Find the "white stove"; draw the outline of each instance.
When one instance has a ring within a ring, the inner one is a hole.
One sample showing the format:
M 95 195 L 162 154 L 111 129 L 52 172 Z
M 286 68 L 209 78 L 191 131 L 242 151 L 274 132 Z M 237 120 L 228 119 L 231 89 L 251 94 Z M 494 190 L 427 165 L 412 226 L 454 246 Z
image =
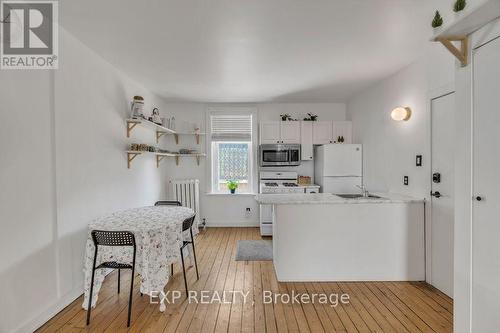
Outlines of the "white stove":
M 299 185 L 297 181 L 298 174 L 295 172 L 261 172 L 259 180 L 260 180 L 260 193 L 304 193 L 304 187 Z
M 278 193 L 282 194 L 295 193 L 304 193 L 305 191 L 304 187 L 298 185 L 298 174 L 295 172 L 272 172 L 264 171 L 260 172 L 259 183 L 260 194 L 274 194 Z M 260 230 L 262 236 L 272 236 L 274 214 L 273 205 L 264 205 L 260 204 Z

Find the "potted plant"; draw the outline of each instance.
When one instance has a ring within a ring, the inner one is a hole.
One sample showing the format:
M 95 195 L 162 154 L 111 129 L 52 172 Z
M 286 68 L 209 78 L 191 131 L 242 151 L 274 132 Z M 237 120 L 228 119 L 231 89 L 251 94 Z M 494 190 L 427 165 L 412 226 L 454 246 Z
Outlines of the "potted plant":
M 453 7 L 453 11 L 454 11 L 456 16 L 460 16 L 463 12 L 466 6 L 466 0 L 456 0 Z
M 230 191 L 231 195 L 232 193 L 233 195 L 238 187 L 239 183 L 237 180 L 228 180 L 227 182 L 227 186 Z
M 434 33 L 437 33 L 441 28 L 443 24 L 443 19 L 439 12 L 439 11 L 436 10 L 435 15 L 431 24 L 431 25 L 434 29 Z
M 285 113 L 286 114 L 281 114 L 280 116 L 282 121 L 286 121 L 291 119 L 291 116 L 289 114 Z
M 319 116 L 316 115 L 311 113 L 307 113 L 308 117 L 306 117 L 302 120 L 307 121 L 317 121 L 317 117 Z

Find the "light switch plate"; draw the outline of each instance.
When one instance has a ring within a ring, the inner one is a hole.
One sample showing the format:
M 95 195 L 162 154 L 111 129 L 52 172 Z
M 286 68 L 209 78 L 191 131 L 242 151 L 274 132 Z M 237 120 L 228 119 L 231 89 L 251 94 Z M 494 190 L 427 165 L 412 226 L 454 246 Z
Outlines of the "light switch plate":
M 418 167 L 422 166 L 422 155 L 416 155 L 416 166 Z
M 404 176 L 404 177 L 403 181 L 404 185 L 409 185 L 409 177 L 408 176 Z

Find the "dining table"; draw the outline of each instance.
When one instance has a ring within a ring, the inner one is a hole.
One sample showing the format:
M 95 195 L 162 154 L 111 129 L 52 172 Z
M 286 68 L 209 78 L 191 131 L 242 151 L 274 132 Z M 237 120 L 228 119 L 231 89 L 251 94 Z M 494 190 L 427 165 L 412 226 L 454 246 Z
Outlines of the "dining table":
M 185 238 L 189 237 L 189 232 L 183 234 L 182 227 L 183 221 L 194 216 L 195 212 L 191 208 L 176 206 L 149 206 L 122 210 L 95 219 L 89 223 L 84 262 L 84 298 L 82 306 L 87 311 L 95 248 L 91 235 L 91 230 L 120 231 L 129 231 L 134 234 L 136 245 L 136 264 L 135 271 L 140 277 L 140 293 L 148 295 L 163 291 L 171 276 L 170 264 L 180 261 L 180 249 Z M 96 262 L 96 266 L 105 261 L 113 261 L 123 263 L 132 263 L 133 247 L 105 246 L 99 246 Z M 95 307 L 104 278 L 109 273 L 109 269 L 99 269 L 95 272 L 92 302 L 92 307 Z M 193 235 L 198 233 L 197 225 L 193 224 Z M 160 302 L 160 311 L 165 311 L 165 304 Z

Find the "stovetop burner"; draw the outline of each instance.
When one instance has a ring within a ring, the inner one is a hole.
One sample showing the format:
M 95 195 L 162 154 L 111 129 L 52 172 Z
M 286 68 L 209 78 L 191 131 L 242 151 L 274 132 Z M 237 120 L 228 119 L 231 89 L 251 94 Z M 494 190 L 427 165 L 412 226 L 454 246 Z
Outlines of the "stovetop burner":
M 283 183 L 283 186 L 288 187 L 297 187 L 299 186 L 295 183 Z
M 275 182 L 267 182 L 266 181 L 265 186 L 273 187 L 277 187 L 279 185 Z

